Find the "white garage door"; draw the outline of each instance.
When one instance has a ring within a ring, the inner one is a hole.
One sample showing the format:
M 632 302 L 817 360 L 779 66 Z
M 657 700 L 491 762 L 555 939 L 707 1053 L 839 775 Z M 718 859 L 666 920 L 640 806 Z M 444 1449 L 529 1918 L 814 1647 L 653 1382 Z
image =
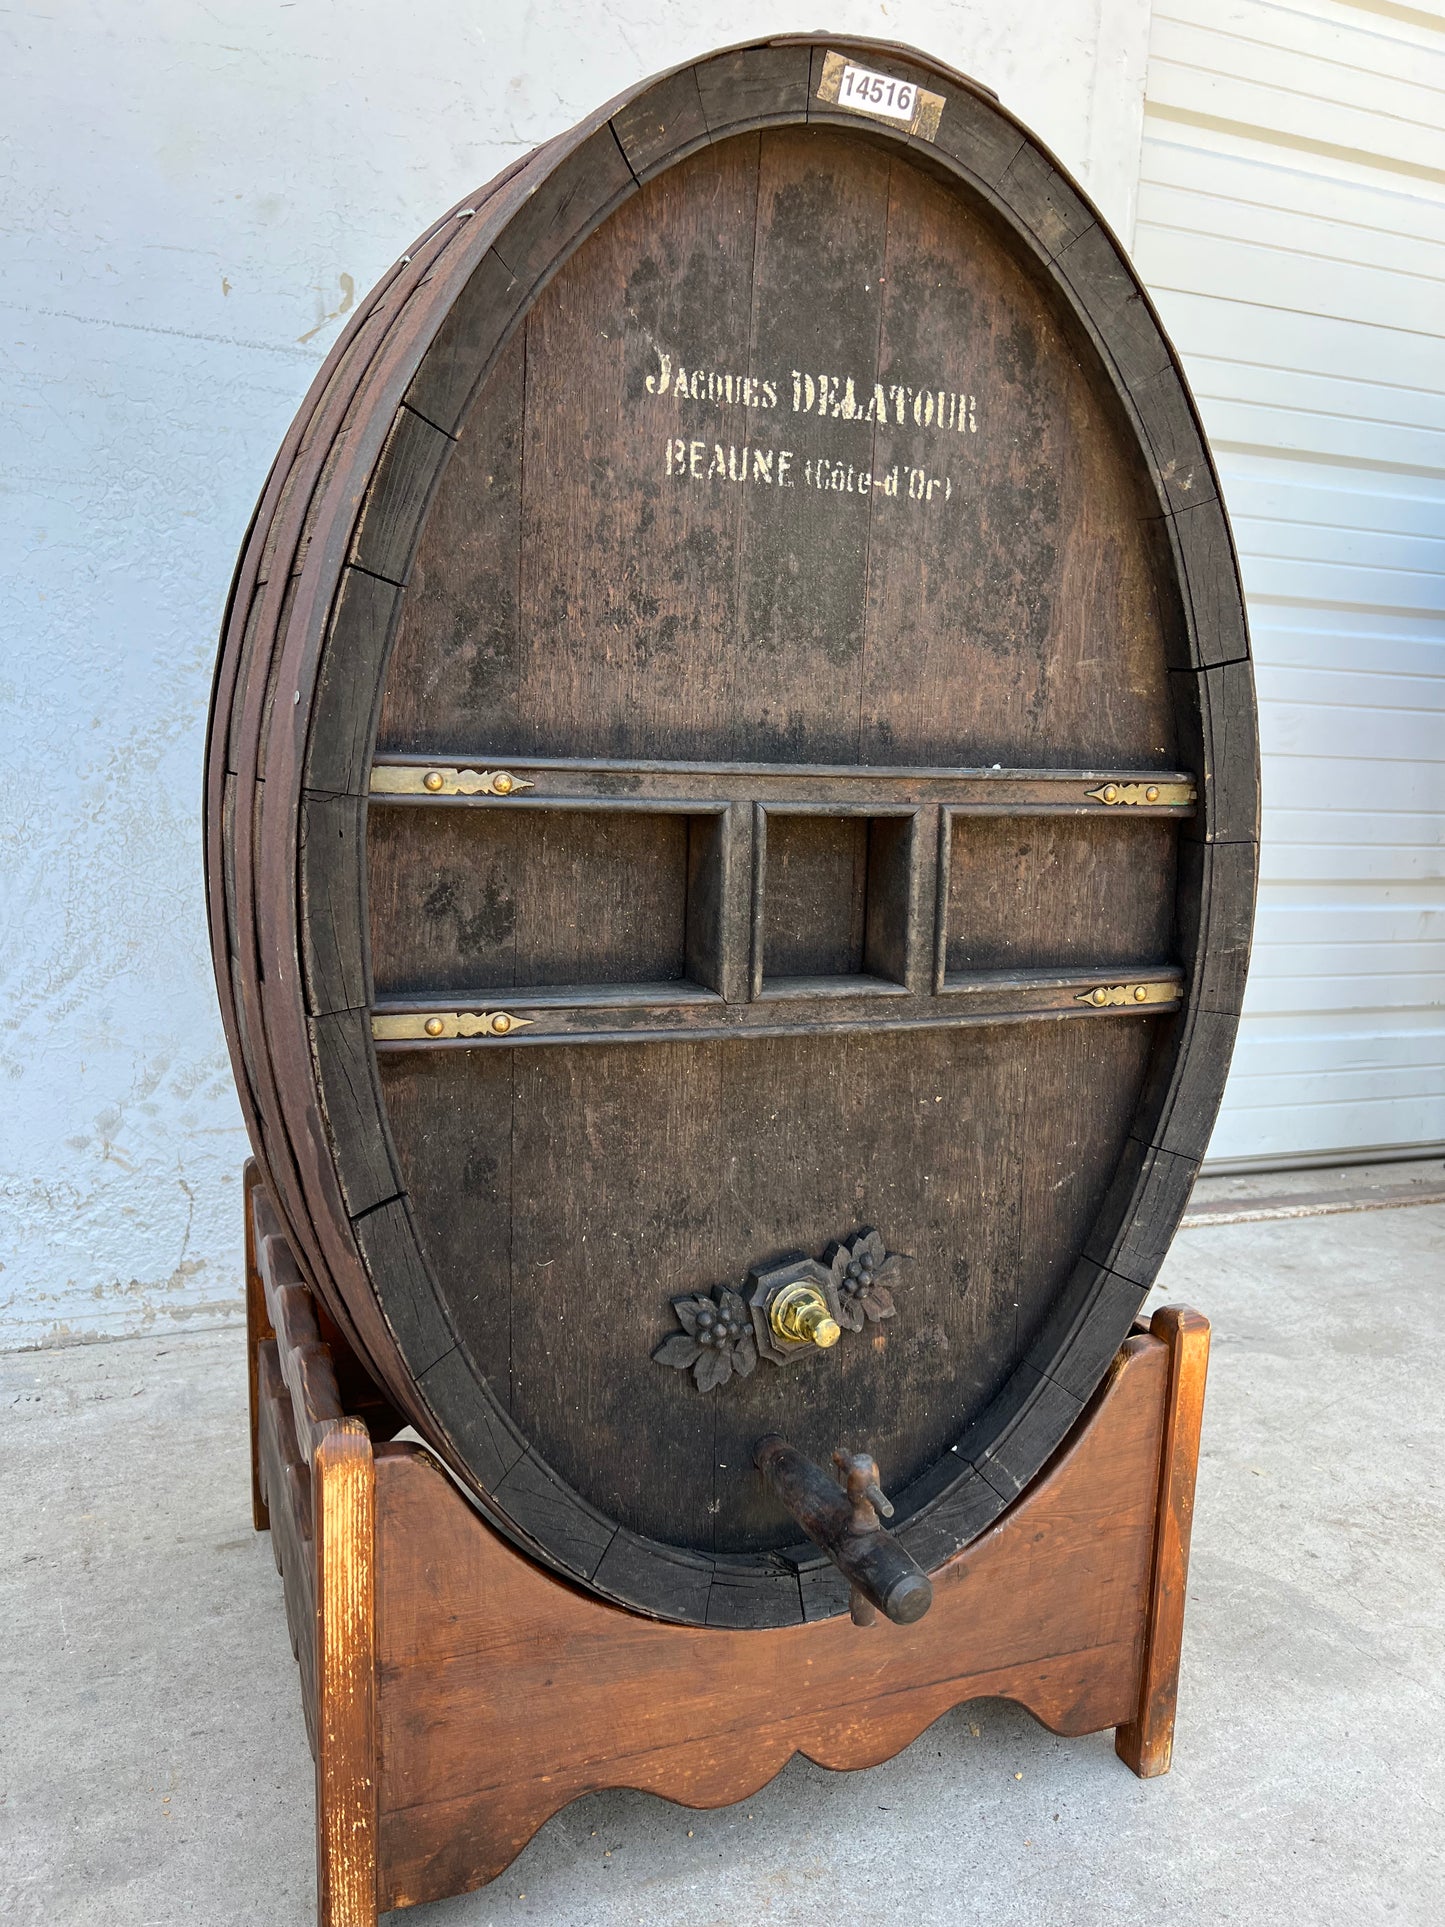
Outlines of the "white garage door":
M 1155 0 L 1135 255 L 1185 362 L 1215 448 L 1241 554 L 1257 660 L 1264 770 L 1263 863 L 1257 943 L 1240 1042 L 1210 1161 L 1291 1161 L 1340 1152 L 1358 1156 L 1445 1141 L 1445 557 L 1445 9 L 1372 0 Z

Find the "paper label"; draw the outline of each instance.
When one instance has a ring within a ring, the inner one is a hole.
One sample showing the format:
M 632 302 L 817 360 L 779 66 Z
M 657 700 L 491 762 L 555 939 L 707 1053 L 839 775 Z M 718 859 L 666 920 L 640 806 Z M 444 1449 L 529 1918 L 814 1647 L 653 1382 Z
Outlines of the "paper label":
M 944 97 L 927 91 L 915 83 L 867 68 L 831 50 L 826 56 L 817 98 L 846 110 L 889 122 L 929 139 L 935 135 L 945 103 Z

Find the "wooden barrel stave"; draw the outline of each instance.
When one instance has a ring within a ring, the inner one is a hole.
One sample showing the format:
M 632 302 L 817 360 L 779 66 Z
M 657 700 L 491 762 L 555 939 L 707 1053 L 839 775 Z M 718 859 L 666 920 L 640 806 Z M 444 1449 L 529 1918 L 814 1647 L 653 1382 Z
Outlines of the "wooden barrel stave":
M 381 342 L 384 320 L 423 286 L 439 255 L 458 240 L 469 205 L 484 205 L 532 160 L 535 154 L 503 171 L 491 188 L 436 221 L 370 292 L 327 357 L 277 457 L 252 523 L 231 594 L 217 667 L 208 753 L 207 830 L 208 877 L 224 877 L 224 888 L 209 888 L 217 982 L 248 1130 L 296 1250 L 346 1338 L 385 1383 L 387 1371 L 363 1340 L 343 1300 L 332 1285 L 278 1106 L 260 1013 L 248 996 L 249 976 L 233 981 L 234 960 L 255 935 L 250 913 L 253 811 L 246 810 L 239 834 L 223 835 L 239 794 L 254 799 L 259 755 L 259 716 L 273 682 L 271 658 L 309 509 L 359 386 Z
M 549 150 L 544 149 L 525 167 L 509 171 L 497 193 L 480 200 L 460 233 L 415 266 L 399 296 L 395 323 L 358 376 L 356 387 L 345 399 L 343 423 L 329 442 L 299 547 L 320 539 L 325 553 L 309 577 L 303 564 L 297 577 L 298 599 L 286 625 L 287 649 L 272 666 L 271 681 L 280 690 L 305 686 L 329 613 L 328 603 L 301 605 L 298 596 L 334 579 L 349 545 L 355 499 L 346 495 L 344 454 L 364 474 L 384 446 L 394 472 L 405 469 L 409 446 L 390 426 L 400 415 L 412 432 L 434 447 L 446 439 L 422 418 L 401 407 L 406 372 L 450 306 L 450 298 L 486 251 L 488 235 L 510 209 L 526 202 Z M 273 1006 L 280 991 L 283 1012 L 290 1012 L 289 994 L 299 983 L 299 951 L 289 926 L 295 884 L 285 867 L 273 867 L 268 876 L 256 865 L 258 923 L 279 937 L 262 956 L 263 983 L 270 982 Z M 294 848 L 297 831 L 295 787 L 305 734 L 305 722 L 279 737 L 274 757 L 268 740 L 261 745 L 260 764 L 274 787 L 257 791 L 263 812 L 269 797 L 285 799 L 278 836 L 281 848 Z M 291 1137 L 299 1176 L 298 1203 L 329 1194 L 342 1222 L 355 1203 L 339 1195 L 320 1120 L 305 1114 Z M 264 1015 L 261 1024 L 279 1083 L 293 1089 L 311 1077 L 312 1036 Z M 363 1299 L 354 1316 L 363 1351 L 404 1410 L 407 1388 L 391 1364 L 392 1339 L 372 1306 Z M 321 1261 L 330 1276 L 337 1264 L 355 1263 L 354 1252 L 325 1238 L 333 1216 L 308 1210 L 309 1220 L 322 1224 Z M 367 579 L 385 581 L 390 559 L 374 542 L 356 558 Z M 436 282 L 439 256 L 461 259 L 450 284 Z M 364 423 L 362 446 L 356 446 L 352 429 Z M 270 912 L 261 907 L 270 881 Z M 322 492 L 329 472 L 332 488 L 329 497 Z M 309 719 L 308 707 L 291 706 Z
M 413 261 L 396 285 L 396 322 L 338 405 L 345 408 L 339 428 L 310 438 L 322 457 L 306 502 L 307 522 L 292 552 L 308 549 L 320 530 L 333 546 L 323 566 L 334 571 L 350 543 L 349 520 L 355 505 L 345 494 L 348 469 L 365 475 L 385 444 L 382 484 L 371 491 L 354 558 L 357 568 L 384 581 L 397 566 L 387 548 L 396 538 L 391 505 L 399 502 L 403 516 L 414 511 L 411 469 L 416 456 L 449 445 L 448 439 L 403 403 L 407 377 L 397 371 L 413 367 L 489 251 L 492 237 L 519 208 L 545 238 L 568 203 L 554 163 L 588 141 L 588 122 L 501 176 L 496 192 L 462 204 L 466 220 L 460 237 L 440 223 L 433 231 L 432 254 Z M 342 1293 L 326 1287 L 337 1263 L 355 1263 L 355 1251 L 327 1243 L 326 1228 L 334 1218 L 307 1208 L 307 1197 L 327 1196 L 343 1223 L 347 1221 L 319 1120 L 309 1116 L 291 1135 L 279 1168 L 297 1172 L 290 1210 L 313 1235 L 302 1239 L 329 1307 L 404 1410 L 407 1388 L 390 1362 L 391 1339 L 371 1306 L 364 1301 L 349 1317 Z M 258 671 L 250 680 L 255 710 L 274 719 L 276 708 L 265 692 L 304 686 L 329 612 L 298 606 L 287 611 L 286 632 L 293 655 L 273 660 L 264 686 Z M 273 873 L 274 930 L 280 938 L 261 959 L 263 978 L 270 962 L 273 984 L 295 986 L 299 949 L 292 929 L 291 885 L 280 868 Z M 310 1078 L 310 1036 L 265 1020 L 257 1013 L 251 1029 L 266 1038 L 267 1054 L 281 1066 L 276 1081 Z M 282 737 L 274 770 L 268 741 L 258 742 L 259 764 L 271 779 L 273 798 L 294 783 L 303 748 L 294 729 Z M 279 829 L 279 847 L 293 847 L 297 827 L 289 808 Z M 300 597 L 318 578 L 304 568 L 289 578 Z M 255 711 L 240 726 L 243 739 L 257 742 L 261 732 Z M 434 256 L 443 251 L 456 265 L 449 279 L 439 280 Z M 359 457 L 350 430 L 362 415 L 366 424 L 364 451 Z M 400 415 L 406 434 L 394 433 Z M 304 721 L 310 710 L 294 704 Z
M 277 479 L 274 505 L 252 546 L 258 549 L 252 598 L 238 642 L 234 706 L 226 746 L 233 814 L 246 799 L 229 869 L 231 885 L 231 953 L 236 959 L 257 953 L 252 907 L 253 834 L 262 720 L 275 687 L 274 639 L 289 606 L 293 583 L 292 566 L 311 499 L 358 381 L 380 337 L 373 323 L 387 306 L 385 292 L 356 321 L 329 372 L 324 368 L 314 387 L 315 406 L 297 439 L 292 462 Z M 261 1124 L 260 1143 L 266 1171 L 301 1256 L 350 1340 L 357 1343 L 358 1333 L 337 1293 L 325 1291 L 327 1275 L 277 1100 L 264 1027 L 257 1006 L 255 975 L 237 963 L 233 1007 L 237 1046 Z M 414 262 L 418 281 L 425 272 L 426 254 Z M 328 426 L 318 436 L 318 418 Z

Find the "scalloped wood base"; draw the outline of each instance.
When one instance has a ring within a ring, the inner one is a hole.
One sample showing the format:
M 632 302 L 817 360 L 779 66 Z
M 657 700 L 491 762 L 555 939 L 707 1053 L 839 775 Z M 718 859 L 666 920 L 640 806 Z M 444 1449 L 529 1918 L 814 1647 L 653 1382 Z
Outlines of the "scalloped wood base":
M 987 1695 L 1015 1699 L 1053 1731 L 1072 1736 L 1115 1726 L 1117 1752 L 1142 1777 L 1168 1771 L 1209 1328 L 1197 1313 L 1168 1308 L 1126 1342 L 1094 1400 L 1055 1459 L 997 1524 L 935 1575 L 935 1607 L 918 1625 L 857 1627 L 846 1617 L 777 1630 L 703 1630 L 650 1621 L 604 1603 L 549 1575 L 489 1529 L 424 1447 L 373 1441 L 365 1422 L 342 1411 L 347 1364 L 322 1343 L 308 1291 L 248 1169 L 248 1291 L 256 1526 L 271 1528 L 317 1765 L 318 1916 L 323 1927 L 373 1927 L 380 1911 L 470 1891 L 501 1873 L 550 1815 L 587 1791 L 626 1785 L 699 1808 L 734 1803 L 764 1785 L 796 1751 L 829 1768 L 862 1768 L 888 1760 L 955 1704 Z

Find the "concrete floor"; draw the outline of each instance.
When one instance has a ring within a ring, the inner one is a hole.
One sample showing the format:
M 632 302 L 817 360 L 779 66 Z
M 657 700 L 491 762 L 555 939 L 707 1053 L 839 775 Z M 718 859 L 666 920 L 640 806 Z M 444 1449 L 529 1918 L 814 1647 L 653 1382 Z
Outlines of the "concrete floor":
M 553 1820 L 491 1890 L 402 1916 L 416 1927 L 743 1927 L 833 1922 L 1062 1927 L 1145 1920 L 1171 1927 L 1356 1927 L 1445 1921 L 1442 1436 L 1445 1425 L 1445 1205 L 1192 1229 L 1180 1235 L 1156 1297 L 1195 1304 L 1215 1323 L 1175 1765 L 1168 1779 L 1141 1784 L 1116 1760 L 1109 1735 L 1058 1741 L 1010 1705 L 988 1701 L 951 1713 L 890 1765 L 838 1776 L 796 1759 L 763 1793 L 733 1809 L 698 1815 L 625 1791 L 587 1798 Z M 299 1927 L 313 1918 L 310 1765 L 270 1546 L 249 1527 L 242 1337 L 235 1329 L 0 1358 L 0 1461 L 6 1530 L 0 1585 L 0 1917 L 13 1927 L 166 1927 L 181 1922 Z

